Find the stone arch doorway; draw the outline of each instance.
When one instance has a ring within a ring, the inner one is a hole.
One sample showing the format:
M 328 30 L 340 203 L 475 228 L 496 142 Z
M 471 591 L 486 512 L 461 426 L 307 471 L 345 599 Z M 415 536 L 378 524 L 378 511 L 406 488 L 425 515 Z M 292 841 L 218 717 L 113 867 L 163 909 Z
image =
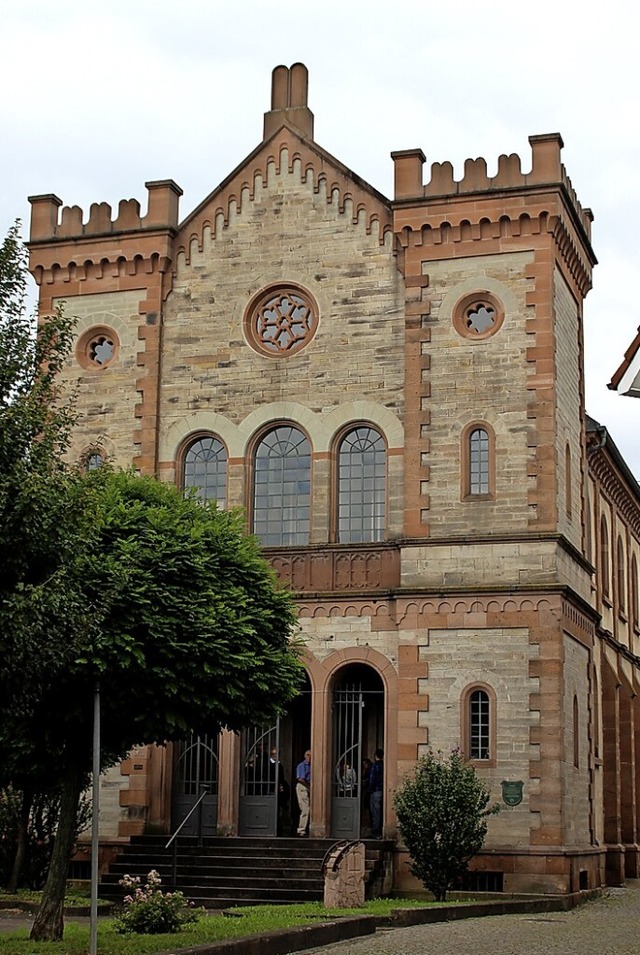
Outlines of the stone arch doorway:
M 354 839 L 371 835 L 371 823 L 369 809 L 368 772 L 367 761 L 372 759 L 374 751 L 384 745 L 385 694 L 383 681 L 377 671 L 364 663 L 352 663 L 340 669 L 335 676 L 332 687 L 331 712 L 331 834 L 333 838 Z
M 258 725 L 245 730 L 241 735 L 240 758 L 240 775 L 239 834 L 243 836 L 288 837 L 295 833 L 299 812 L 295 796 L 296 765 L 302 760 L 305 750 L 310 749 L 311 729 L 311 686 L 307 674 L 299 694 L 291 704 L 286 715 L 269 725 Z

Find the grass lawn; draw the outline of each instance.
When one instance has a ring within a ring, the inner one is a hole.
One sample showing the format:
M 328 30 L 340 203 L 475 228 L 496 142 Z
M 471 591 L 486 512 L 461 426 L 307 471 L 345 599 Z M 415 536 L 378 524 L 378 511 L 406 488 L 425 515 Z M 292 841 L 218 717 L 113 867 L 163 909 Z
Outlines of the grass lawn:
M 98 955 L 147 955 L 147 953 L 174 952 L 179 949 L 225 939 L 257 934 L 262 935 L 275 930 L 309 923 L 309 921 L 327 921 L 337 916 L 354 915 L 388 915 L 394 908 L 430 904 L 405 900 L 380 899 L 367 902 L 362 909 L 325 909 L 321 903 L 312 903 L 291 905 L 242 907 L 227 910 L 238 917 L 223 917 L 218 914 L 202 917 L 199 922 L 176 934 L 160 935 L 120 935 L 115 931 L 113 918 L 100 918 L 98 925 Z M 65 919 L 64 941 L 55 943 L 29 942 L 27 928 L 10 933 L 0 933 L 0 950 L 3 955 L 87 955 L 89 944 L 89 925 L 74 923 L 73 917 Z
M 9 894 L 0 888 L 0 903 L 4 903 L 8 905 L 14 902 L 18 904 L 23 903 L 39 904 L 42 897 L 42 891 L 23 889 L 19 889 L 15 894 Z M 70 907 L 79 907 L 86 908 L 90 903 L 89 890 L 72 888 L 68 888 L 65 895 L 65 906 Z

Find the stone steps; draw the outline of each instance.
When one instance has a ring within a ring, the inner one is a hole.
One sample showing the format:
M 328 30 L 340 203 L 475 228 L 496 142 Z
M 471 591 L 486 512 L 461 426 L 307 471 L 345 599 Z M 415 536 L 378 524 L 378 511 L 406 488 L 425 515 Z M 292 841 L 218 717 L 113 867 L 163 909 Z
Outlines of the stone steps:
M 143 881 L 152 868 L 158 871 L 165 889 L 178 888 L 195 904 L 210 907 L 222 907 L 234 905 L 322 901 L 324 889 L 322 866 L 326 853 L 335 843 L 335 839 L 268 839 L 233 837 L 207 837 L 199 845 L 196 837 L 185 837 L 179 840 L 176 859 L 174 887 L 173 848 L 165 849 L 167 836 L 135 836 L 101 879 L 100 896 L 119 902 L 126 892 L 118 883 L 124 874 L 140 877 Z M 376 887 L 374 894 L 380 895 L 381 875 L 393 847 L 393 843 L 365 840 L 367 884 Z

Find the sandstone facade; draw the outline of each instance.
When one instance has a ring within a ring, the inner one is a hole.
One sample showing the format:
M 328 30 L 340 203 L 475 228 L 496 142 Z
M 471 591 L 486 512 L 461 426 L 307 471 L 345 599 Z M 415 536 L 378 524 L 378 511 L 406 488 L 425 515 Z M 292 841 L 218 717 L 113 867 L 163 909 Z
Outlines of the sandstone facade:
M 337 781 L 346 751 L 361 777 L 363 758 L 385 749 L 384 834 L 396 837 L 392 792 L 429 747 L 440 751 L 462 746 L 503 806 L 473 867 L 505 890 L 571 891 L 638 874 L 640 752 L 638 580 L 640 557 L 640 490 L 612 444 L 584 411 L 582 306 L 591 284 L 590 210 L 581 208 L 562 163 L 559 135 L 531 137 L 531 171 L 523 174 L 518 156 L 500 156 L 496 177 L 488 178 L 484 160 L 467 161 L 463 179 L 455 182 L 450 164 L 435 164 L 426 183 L 421 149 L 394 153 L 395 195 L 389 201 L 315 143 L 304 66 L 274 70 L 272 101 L 259 147 L 181 223 L 178 216 L 179 187 L 170 180 L 150 183 L 147 215 L 134 200 L 123 201 L 116 219 L 104 204 L 93 205 L 89 217 L 52 196 L 32 197 L 31 268 L 39 285 L 42 316 L 60 299 L 79 317 L 77 349 L 67 365 L 84 415 L 72 451 L 76 460 L 101 458 L 182 484 L 194 442 L 210 438 L 224 461 L 224 504 L 245 508 L 248 528 L 260 530 L 259 456 L 270 436 L 286 432 L 309 449 L 308 481 L 299 469 L 291 505 L 278 512 L 299 535 L 265 547 L 276 571 L 296 591 L 308 671 L 308 689 L 275 736 L 289 782 L 306 747 L 312 748 L 311 833 L 317 836 L 367 835 L 367 806 Z M 118 841 L 152 826 L 170 832 L 186 804 L 175 798 L 184 748 L 142 748 L 104 780 L 103 839 Z M 231 836 L 250 828 L 247 741 L 224 733 L 208 743 L 218 788 L 208 810 L 210 830 Z M 345 444 L 355 434 L 382 440 L 382 487 L 344 478 Z M 402 846 L 397 853 L 396 888 L 411 887 Z M 355 693 L 361 710 L 345 751 L 347 715 Z M 505 801 L 505 783 L 521 784 L 521 800 Z M 292 347 L 282 347 L 281 331 L 299 336 Z

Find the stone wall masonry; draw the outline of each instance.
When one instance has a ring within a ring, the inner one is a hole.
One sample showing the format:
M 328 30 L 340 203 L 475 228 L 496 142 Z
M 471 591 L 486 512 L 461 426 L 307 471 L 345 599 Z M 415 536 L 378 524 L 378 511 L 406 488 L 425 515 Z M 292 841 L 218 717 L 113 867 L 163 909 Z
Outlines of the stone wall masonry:
M 399 635 L 397 630 L 373 630 L 371 623 L 371 617 L 367 615 L 354 615 L 309 618 L 301 617 L 299 622 L 305 645 L 318 661 L 322 662 L 337 650 L 353 647 L 374 649 L 382 653 L 397 670 L 398 664 L 398 649 Z
M 129 788 L 129 779 L 121 774 L 119 766 L 108 769 L 100 776 L 100 836 L 104 839 L 116 838 L 121 834 L 120 827 L 128 819 L 128 812 L 121 802 L 123 791 Z M 89 831 L 85 835 L 89 838 Z
M 401 581 L 403 587 L 443 589 L 490 588 L 518 589 L 537 585 L 574 584 L 576 580 L 574 569 L 574 562 L 566 560 L 556 540 L 542 540 L 464 541 L 408 546 L 402 548 Z M 580 579 L 581 591 L 585 586 L 585 581 Z
M 576 301 L 560 271 L 556 268 L 554 276 L 555 350 L 555 382 L 557 401 L 556 453 L 558 478 L 557 493 L 558 528 L 578 550 L 582 551 L 582 499 L 584 456 L 583 437 L 583 391 L 580 341 L 581 337 L 580 318 Z M 570 451 L 570 475 L 567 475 L 566 454 L 567 445 Z
M 63 300 L 67 314 L 77 316 L 76 341 L 93 326 L 105 326 L 115 332 L 119 342 L 117 358 L 105 368 L 87 369 L 81 366 L 75 351 L 70 354 L 65 370 L 65 379 L 72 387 L 77 386 L 77 408 L 81 417 L 73 432 L 69 456 L 76 463 L 88 449 L 101 448 L 110 463 L 120 467 L 130 467 L 137 450 L 133 438 L 137 427 L 136 408 L 141 396 L 136 388 L 136 379 L 139 373 L 139 354 L 145 348 L 138 338 L 138 328 L 140 323 L 139 304 L 145 297 L 145 291 L 116 291 L 67 298 Z
M 489 786 L 493 800 L 501 803 L 501 780 L 524 781 L 523 800 L 519 806 L 511 808 L 504 806 L 499 814 L 490 818 L 487 847 L 519 841 L 527 844 L 532 823 L 529 808 L 531 792 L 537 792 L 537 780 L 530 779 L 529 762 L 538 750 L 530 745 L 530 730 L 537 722 L 537 714 L 530 711 L 530 695 L 538 691 L 539 681 L 529 675 L 529 664 L 538 657 L 538 648 L 530 643 L 527 628 L 497 628 L 492 629 L 430 629 L 428 633 L 429 695 L 428 740 L 432 750 L 447 753 L 461 745 L 463 733 L 461 723 L 461 699 L 466 687 L 479 682 L 491 687 L 496 697 L 496 732 L 497 748 L 495 766 L 485 769 L 478 765 L 478 772 Z
M 590 758 L 592 730 L 591 719 L 589 668 L 589 650 L 566 635 L 564 641 L 564 675 L 563 714 L 565 749 L 563 766 L 564 816 L 564 844 L 568 846 L 585 845 L 585 833 L 589 831 L 593 796 L 591 785 Z M 578 766 L 574 761 L 574 746 L 573 703 L 575 697 L 578 702 Z
M 369 234 L 363 219 L 354 223 L 350 208 L 340 209 L 340 204 L 302 180 L 297 167 L 291 173 L 284 162 L 278 175 L 270 163 L 267 181 L 256 188 L 253 200 L 242 203 L 242 211 L 231 214 L 228 223 L 217 223 L 215 239 L 205 227 L 201 252 L 192 241 L 188 265 L 185 257 L 179 255 L 173 289 L 166 302 L 162 394 L 162 428 L 164 433 L 176 418 L 192 410 L 217 412 L 237 423 L 258 407 L 285 400 L 299 401 L 317 412 L 357 399 L 375 400 L 403 417 L 403 294 L 390 236 L 381 244 L 378 235 Z M 308 288 L 318 303 L 320 316 L 317 333 L 309 345 L 293 356 L 276 359 L 258 354 L 247 343 L 243 329 L 244 311 L 254 294 L 271 283 L 294 282 Z
M 533 254 L 525 251 L 422 263 L 429 279 L 429 395 L 426 402 L 430 411 L 427 451 L 430 537 L 475 533 L 523 530 L 527 526 L 529 515 L 527 496 L 528 432 L 527 410 L 528 406 L 526 350 L 529 344 L 526 326 L 528 316 L 527 295 L 532 287 L 526 271 Z M 495 434 L 495 485 L 493 499 L 462 501 L 462 435 L 466 424 L 485 420 Z M 489 339 L 474 341 L 463 337 L 454 329 L 453 318 L 456 303 L 465 295 L 483 290 L 493 293 L 505 308 L 505 320 L 500 330 Z

